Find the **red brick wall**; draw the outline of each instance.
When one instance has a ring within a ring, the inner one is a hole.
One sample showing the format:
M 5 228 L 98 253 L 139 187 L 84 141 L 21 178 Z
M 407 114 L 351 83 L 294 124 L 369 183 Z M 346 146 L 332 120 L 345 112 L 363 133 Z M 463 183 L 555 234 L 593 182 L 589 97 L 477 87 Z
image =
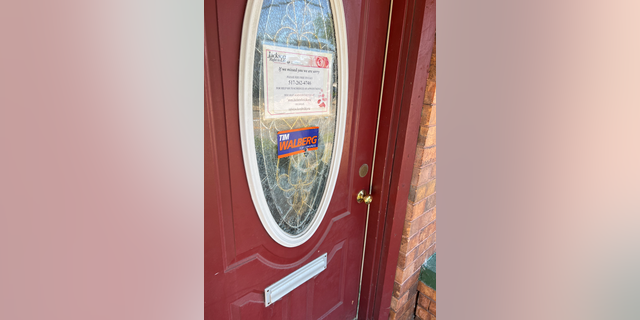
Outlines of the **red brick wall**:
M 415 320 L 436 320 L 436 291 L 423 283 L 419 282 L 417 289 L 418 289 L 418 296 L 415 314 Z
M 436 60 L 436 48 L 434 43 L 422 112 L 420 132 L 417 143 L 417 148 L 405 221 L 394 285 L 393 297 L 391 302 L 390 319 L 395 320 L 401 320 L 413 318 L 416 307 L 418 280 L 421 265 L 436 251 L 436 130 Z

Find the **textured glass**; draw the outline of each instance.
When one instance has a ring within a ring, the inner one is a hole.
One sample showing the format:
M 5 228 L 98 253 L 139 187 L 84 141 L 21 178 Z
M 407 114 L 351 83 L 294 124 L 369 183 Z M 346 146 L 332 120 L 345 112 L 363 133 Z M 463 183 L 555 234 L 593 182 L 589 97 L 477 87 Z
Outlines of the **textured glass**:
M 253 125 L 257 159 L 262 187 L 272 216 L 283 231 L 294 236 L 303 233 L 310 225 L 317 212 L 327 185 L 334 142 L 336 124 L 337 78 L 337 58 L 335 33 L 330 3 L 325 0 L 300 1 L 284 0 L 264 0 L 261 11 L 256 42 L 253 81 Z M 329 52 L 333 54 L 333 62 L 331 75 L 332 91 L 327 94 L 330 109 L 328 116 L 298 116 L 273 119 L 265 119 L 265 92 L 262 44 L 321 52 Z M 318 149 L 279 159 L 277 155 L 277 131 L 319 126 Z

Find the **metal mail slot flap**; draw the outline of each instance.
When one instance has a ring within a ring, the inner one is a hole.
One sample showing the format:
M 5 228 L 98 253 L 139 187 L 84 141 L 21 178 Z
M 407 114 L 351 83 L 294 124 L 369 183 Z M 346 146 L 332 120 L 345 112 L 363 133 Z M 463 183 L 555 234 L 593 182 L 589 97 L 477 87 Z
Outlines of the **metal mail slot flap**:
M 268 306 L 277 301 L 296 288 L 323 271 L 327 268 L 327 252 L 321 256 L 268 287 L 265 290 L 265 307 Z

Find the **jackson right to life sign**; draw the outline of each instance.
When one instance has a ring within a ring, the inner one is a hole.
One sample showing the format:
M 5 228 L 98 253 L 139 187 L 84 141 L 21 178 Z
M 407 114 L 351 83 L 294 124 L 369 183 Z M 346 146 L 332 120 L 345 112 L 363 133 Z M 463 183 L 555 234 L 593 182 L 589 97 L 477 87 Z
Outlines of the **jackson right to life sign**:
M 328 52 L 295 49 L 268 45 L 263 45 L 263 59 L 265 90 L 265 119 L 290 117 L 328 115 L 331 103 L 331 89 L 333 58 L 333 54 Z

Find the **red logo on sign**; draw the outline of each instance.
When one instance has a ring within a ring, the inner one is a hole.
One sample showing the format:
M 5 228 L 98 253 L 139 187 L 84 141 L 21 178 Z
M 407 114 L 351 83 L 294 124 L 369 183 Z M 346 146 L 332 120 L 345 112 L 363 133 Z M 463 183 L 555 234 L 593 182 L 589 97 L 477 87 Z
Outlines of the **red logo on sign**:
M 319 97 L 320 98 L 317 102 L 319 107 L 325 107 L 325 101 L 327 101 L 327 99 L 324 94 L 322 90 L 320 90 Z
M 329 61 L 327 57 L 316 56 L 316 65 L 320 68 L 327 68 L 329 64 Z

